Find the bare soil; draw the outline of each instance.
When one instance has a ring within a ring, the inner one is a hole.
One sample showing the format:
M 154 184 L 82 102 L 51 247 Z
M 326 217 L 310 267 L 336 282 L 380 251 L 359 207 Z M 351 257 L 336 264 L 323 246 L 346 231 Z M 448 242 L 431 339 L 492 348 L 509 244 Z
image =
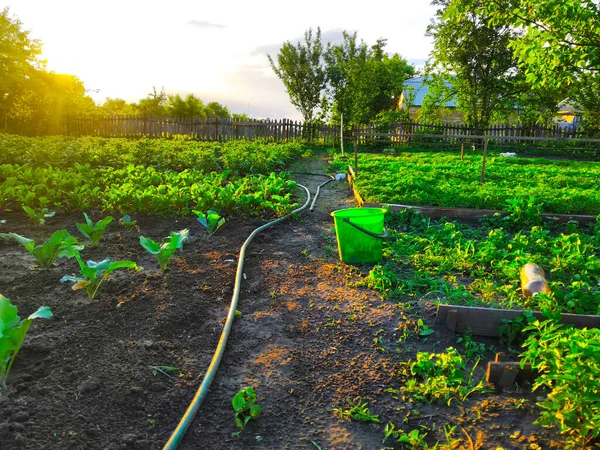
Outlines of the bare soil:
M 439 428 L 446 423 L 458 426 L 455 436 L 463 440 L 463 448 L 565 448 L 554 433 L 534 425 L 536 395 L 520 388 L 511 392 L 482 394 L 457 405 L 420 407 L 404 403 L 386 389 L 401 387 L 398 375 L 400 363 L 414 357 L 417 351 L 442 351 L 459 337 L 434 323 L 434 305 L 409 299 L 399 304 L 383 301 L 376 292 L 353 285 L 367 274 L 371 266 L 352 267 L 339 261 L 330 211 L 354 206 L 351 190 L 344 181 L 325 186 L 315 210 L 259 234 L 249 246 L 237 318 L 221 365 L 207 397 L 180 448 L 185 449 L 361 449 L 404 448 L 390 439 L 383 444 L 385 423 L 392 422 L 407 431 L 430 427 L 428 443 L 445 442 Z M 239 249 L 253 229 L 264 222 L 257 220 L 231 220 L 210 239 L 194 219 L 168 219 L 150 216 L 138 216 L 139 231 L 126 232 L 113 222 L 97 249 L 84 249 L 86 259 L 132 259 L 146 269 L 140 273 L 120 271 L 102 286 L 95 300 L 58 282 L 63 275 L 78 272 L 75 260 L 61 260 L 50 270 L 31 269 L 36 261 L 18 243 L 0 240 L 0 292 L 16 304 L 24 318 L 41 305 L 50 306 L 55 316 L 49 320 L 36 320 L 15 363 L 6 393 L 0 393 L 0 449 L 159 449 L 167 441 L 200 384 L 218 341 L 231 298 Z M 82 216 L 60 212 L 44 226 L 34 226 L 20 213 L 4 213 L 0 232 L 15 232 L 37 240 L 46 240 L 54 230 L 65 229 L 78 236 L 75 224 Z M 190 228 L 190 240 L 172 261 L 167 272 L 162 275 L 155 260 L 139 246 L 139 234 L 158 240 L 181 228 Z M 253 386 L 264 413 L 237 437 L 231 398 L 244 386 Z M 334 415 L 332 408 L 345 407 L 358 398 L 368 402 L 372 414 L 378 414 L 382 423 L 366 423 L 343 420 Z M 397 344 L 403 321 L 422 317 L 435 334 Z M 322 172 L 326 162 L 319 158 L 306 160 L 292 169 L 301 172 Z M 325 178 L 295 175 L 312 193 Z M 177 371 L 161 373 L 160 366 L 177 367 Z

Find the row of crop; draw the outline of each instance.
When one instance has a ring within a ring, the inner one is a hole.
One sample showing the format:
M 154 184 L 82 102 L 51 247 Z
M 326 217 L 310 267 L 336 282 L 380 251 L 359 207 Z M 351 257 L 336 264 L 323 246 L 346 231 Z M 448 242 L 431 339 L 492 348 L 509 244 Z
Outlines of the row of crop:
M 569 224 L 560 232 L 553 232 L 542 226 L 535 226 L 525 231 L 511 232 L 502 227 L 506 222 L 502 219 L 480 228 L 474 228 L 454 222 L 432 221 L 411 210 L 404 210 L 388 221 L 393 237 L 385 247 L 385 264 L 375 266 L 365 281 L 368 285 L 384 292 L 389 296 L 403 295 L 442 301 L 451 304 L 476 305 L 510 308 L 541 309 L 582 314 L 600 314 L 600 258 L 600 221 L 586 229 L 580 229 L 576 223 Z M 521 296 L 519 270 L 528 262 L 536 263 L 546 271 L 552 293 L 528 298 Z
M 35 208 L 54 206 L 72 210 L 95 208 L 126 213 L 153 213 L 167 216 L 188 215 L 194 210 L 218 209 L 222 213 L 243 216 L 257 215 L 271 211 L 278 215 L 287 214 L 295 205 L 289 200 L 296 184 L 284 174 L 257 175 L 244 177 L 234 176 L 231 171 L 205 174 L 197 170 L 185 170 L 181 172 L 160 171 L 152 167 L 135 166 L 131 165 L 120 169 L 93 169 L 89 165 L 76 164 L 71 169 L 34 168 L 11 165 L 0 165 L 0 208 L 19 208 L 24 205 Z
M 0 239 L 15 241 L 23 246 L 36 260 L 38 269 L 47 270 L 52 269 L 59 258 L 76 259 L 80 272 L 76 275 L 65 275 L 59 282 L 73 282 L 72 290 L 85 290 L 90 301 L 94 299 L 100 287 L 116 270 L 123 269 L 143 270 L 136 262 L 128 260 L 111 261 L 108 257 L 99 262 L 89 260 L 85 262 L 82 253 L 87 246 L 96 247 L 115 218 L 108 216 L 96 222 L 92 221 L 88 215 L 84 213 L 85 222 L 76 223 L 76 228 L 89 243 L 82 243 L 65 229 L 56 231 L 44 243 L 13 233 L 0 233 Z M 53 315 L 48 307 L 40 307 L 36 313 L 21 321 L 17 314 L 17 307 L 11 303 L 9 299 L 0 294 L 0 390 L 7 388 L 6 381 L 15 358 L 24 340 L 32 320 L 36 318 L 49 318 Z M 139 240 L 141 247 L 155 257 L 162 272 L 166 271 L 170 260 L 176 251 L 182 248 L 189 235 L 189 230 L 185 229 L 178 232 L 172 232 L 159 243 L 150 238 L 140 235 Z M 212 211 L 206 214 L 195 210 L 199 223 L 207 229 L 210 236 L 224 223 L 225 219 Z M 128 232 L 135 229 L 139 232 L 136 221 L 125 215 L 118 223 Z M 29 216 L 39 224 L 44 224 L 44 218 L 34 217 L 28 212 Z
M 78 163 L 88 164 L 94 168 L 108 167 L 123 168 L 131 164 L 136 165 L 152 166 L 160 170 L 182 171 L 188 169 L 206 172 L 230 170 L 239 175 L 267 173 L 282 170 L 290 161 L 306 152 L 307 148 L 300 142 L 277 143 L 261 141 L 200 142 L 191 140 L 141 139 L 107 138 L 90 137 L 76 138 L 63 136 L 41 137 L 28 137 L 0 134 L 0 164 L 12 164 L 44 167 L 49 164 L 58 168 L 69 168 Z
M 462 162 L 458 154 L 431 152 L 407 153 L 398 156 L 367 154 L 360 154 L 358 160 L 359 173 L 355 183 L 362 197 L 368 202 L 405 204 L 424 206 L 465 207 L 491 209 L 504 209 L 507 200 L 517 197 L 533 197 L 543 204 L 544 212 L 597 215 L 600 211 L 600 192 L 597 188 L 597 181 L 600 177 L 600 163 L 569 161 L 552 161 L 543 159 L 492 157 L 488 158 L 485 173 L 485 184 L 480 184 L 482 162 L 480 156 L 466 155 Z M 343 165 L 345 160 L 337 164 Z

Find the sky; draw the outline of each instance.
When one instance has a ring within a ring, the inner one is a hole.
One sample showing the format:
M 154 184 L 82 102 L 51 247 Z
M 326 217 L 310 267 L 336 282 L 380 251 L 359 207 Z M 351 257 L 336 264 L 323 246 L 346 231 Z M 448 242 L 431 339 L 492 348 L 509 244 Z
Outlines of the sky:
M 30 37 L 41 40 L 48 70 L 76 75 L 82 80 L 96 102 L 100 104 L 107 98 L 122 98 L 131 102 L 147 97 L 154 87 L 169 94 L 194 94 L 205 102 L 216 101 L 228 107 L 231 113 L 244 113 L 257 118 L 285 118 L 298 120 L 302 117 L 290 102 L 283 83 L 276 77 L 269 65 L 267 54 L 276 55 L 283 42 L 302 40 L 306 29 L 320 27 L 323 41 L 340 42 L 343 30 L 354 31 L 370 46 L 379 38 L 387 38 L 387 52 L 398 54 L 417 66 L 422 66 L 432 47 L 431 38 L 425 36 L 425 31 L 435 10 L 427 0 L 384 0 L 370 2 L 311 0 L 292 2 L 256 0 L 252 1 L 186 0 L 157 1 L 147 0 L 0 0 L 0 8 L 8 7 L 11 14 L 22 22 L 23 28 L 30 31 Z

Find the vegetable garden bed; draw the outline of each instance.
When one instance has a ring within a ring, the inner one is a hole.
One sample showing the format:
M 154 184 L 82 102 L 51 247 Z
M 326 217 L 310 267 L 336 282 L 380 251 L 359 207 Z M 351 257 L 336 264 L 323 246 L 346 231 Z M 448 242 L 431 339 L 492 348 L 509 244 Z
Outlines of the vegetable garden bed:
M 221 367 L 204 404 L 180 447 L 185 449 L 300 448 L 431 448 L 439 441 L 438 449 L 472 445 L 476 448 L 565 448 L 565 436 L 533 424 L 540 413 L 533 404 L 539 394 L 510 389 L 502 393 L 487 392 L 484 381 L 485 369 L 476 357 L 492 358 L 496 350 L 508 350 L 495 341 L 464 338 L 434 324 L 435 306 L 430 295 L 419 295 L 424 279 L 413 276 L 415 291 L 397 292 L 377 282 L 380 268 L 347 266 L 338 261 L 330 211 L 354 206 L 346 184 L 328 184 L 314 212 L 258 235 L 248 250 L 239 309 Z M 251 231 L 276 211 L 267 204 L 260 209 L 263 218 L 240 219 L 228 216 L 225 224 L 211 237 L 195 218 L 142 214 L 130 206 L 119 211 L 130 213 L 139 230 L 128 221 L 110 223 L 97 246 L 81 249 L 84 260 L 132 260 L 144 271 L 118 270 L 100 286 L 92 301 L 85 292 L 59 282 L 64 275 L 77 276 L 81 267 L 75 259 L 61 258 L 47 269 L 31 269 L 36 261 L 16 239 L 0 240 L 0 292 L 17 305 L 23 318 L 45 304 L 53 310 L 54 318 L 35 321 L 9 375 L 7 392 L 0 393 L 0 441 L 5 448 L 41 448 L 158 449 L 166 442 L 199 385 L 219 338 L 231 295 L 239 248 Z M 42 225 L 34 225 L 18 207 L 17 197 L 6 204 L 16 211 L 1 213 L 0 233 L 13 232 L 41 243 L 62 228 L 87 244 L 74 223 L 85 223 L 82 212 L 60 209 Z M 163 274 L 155 256 L 140 246 L 141 235 L 159 242 L 173 231 L 189 229 L 189 238 L 174 255 Z M 250 421 L 239 435 L 232 406 L 234 395 L 251 386 L 263 411 L 259 419 Z M 459 230 L 441 229 L 442 235 L 428 235 L 422 218 L 404 215 L 389 224 L 400 230 L 406 225 L 446 244 L 457 243 Z M 298 172 L 319 172 L 324 162 L 310 158 L 293 169 Z M 109 213 L 117 213 L 86 208 L 93 225 Z M 293 199 L 281 201 L 258 196 L 253 199 L 287 208 Z M 313 190 L 322 180 L 297 179 Z M 384 299 L 366 285 L 382 289 Z M 446 389 L 431 382 L 445 379 Z M 590 302 L 584 299 L 577 305 L 588 309 Z M 386 250 L 386 259 L 393 262 L 394 254 Z M 241 201 L 239 214 L 249 213 Z M 230 185 L 227 178 L 218 187 Z

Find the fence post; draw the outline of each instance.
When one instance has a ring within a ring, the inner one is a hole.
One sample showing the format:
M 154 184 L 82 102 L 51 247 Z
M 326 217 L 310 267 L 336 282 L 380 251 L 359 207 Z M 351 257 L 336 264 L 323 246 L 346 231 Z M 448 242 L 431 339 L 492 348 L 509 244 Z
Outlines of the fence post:
M 343 114 L 341 114 L 340 132 L 341 150 L 341 155 L 344 156 L 344 149 L 343 126 Z

